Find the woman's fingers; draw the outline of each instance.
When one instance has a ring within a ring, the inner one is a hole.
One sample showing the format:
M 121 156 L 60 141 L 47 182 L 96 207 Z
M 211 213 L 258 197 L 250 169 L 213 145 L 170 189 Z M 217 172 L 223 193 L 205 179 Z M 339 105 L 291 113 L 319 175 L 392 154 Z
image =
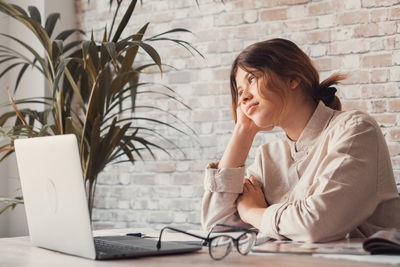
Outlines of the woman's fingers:
M 243 193 L 247 193 L 248 191 L 248 187 L 245 182 L 243 185 Z
M 247 178 L 244 178 L 243 181 L 243 193 L 246 193 L 247 191 L 246 182 Z
M 249 192 L 251 188 L 250 187 L 251 185 L 248 179 L 246 178 L 245 177 L 243 184 L 243 193 L 245 193 Z
M 248 192 L 253 191 L 255 190 L 255 186 L 254 182 L 253 182 L 249 179 L 245 178 L 244 181 L 244 186 L 243 184 L 244 192 Z
M 250 178 L 244 178 L 243 183 L 243 193 L 252 192 L 256 191 L 257 190 L 261 190 L 261 192 L 263 187 L 262 183 L 253 176 L 250 176 Z
M 248 179 L 250 184 L 252 185 L 252 190 L 255 191 L 264 191 L 263 186 L 263 184 L 253 176 L 249 176 L 251 177 Z
M 255 176 L 250 176 L 250 180 L 253 185 L 256 186 L 260 187 L 261 189 L 263 186 L 263 185 L 260 181 L 255 178 L 253 177 Z
M 254 176 L 250 176 L 250 182 L 255 186 L 256 186 L 260 187 L 260 183 L 256 178 L 255 180 Z

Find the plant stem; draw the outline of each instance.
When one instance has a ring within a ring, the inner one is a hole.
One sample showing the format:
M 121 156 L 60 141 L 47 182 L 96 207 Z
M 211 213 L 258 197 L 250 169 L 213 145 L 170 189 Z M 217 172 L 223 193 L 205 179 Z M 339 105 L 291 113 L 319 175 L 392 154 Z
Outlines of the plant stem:
M 97 176 L 93 179 L 93 183 L 90 182 L 89 185 L 89 202 L 88 200 L 89 206 L 89 211 L 90 219 L 92 219 L 92 214 L 94 203 L 95 194 L 97 182 Z
M 91 203 L 92 187 L 92 185 L 89 180 L 88 198 L 88 207 L 90 219 L 92 218 Z

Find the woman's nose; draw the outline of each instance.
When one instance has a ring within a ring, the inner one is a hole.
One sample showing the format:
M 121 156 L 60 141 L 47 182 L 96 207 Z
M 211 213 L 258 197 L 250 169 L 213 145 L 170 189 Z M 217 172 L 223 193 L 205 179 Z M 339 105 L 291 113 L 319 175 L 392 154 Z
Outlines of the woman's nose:
M 249 89 L 245 89 L 243 92 L 241 97 L 243 102 L 245 102 L 252 99 L 253 95 L 250 93 Z

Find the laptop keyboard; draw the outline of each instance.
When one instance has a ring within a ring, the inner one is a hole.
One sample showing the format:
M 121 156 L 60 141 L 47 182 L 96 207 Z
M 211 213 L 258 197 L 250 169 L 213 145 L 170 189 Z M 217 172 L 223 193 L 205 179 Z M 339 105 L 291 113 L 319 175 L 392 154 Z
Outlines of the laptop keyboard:
M 128 258 L 146 256 L 162 255 L 169 254 L 184 253 L 199 250 L 203 247 L 200 244 L 192 245 L 184 243 L 170 242 L 164 242 L 160 250 L 156 246 L 157 240 L 153 239 L 128 236 L 100 236 L 98 237 L 94 237 L 94 241 L 96 249 L 96 259 L 105 259 Z
M 95 238 L 94 240 L 96 249 L 96 251 L 105 253 L 110 254 L 132 253 L 135 252 L 144 252 L 151 251 L 151 249 L 143 248 L 144 247 L 139 247 L 127 244 L 121 244 L 117 242 L 113 241 L 109 241 Z

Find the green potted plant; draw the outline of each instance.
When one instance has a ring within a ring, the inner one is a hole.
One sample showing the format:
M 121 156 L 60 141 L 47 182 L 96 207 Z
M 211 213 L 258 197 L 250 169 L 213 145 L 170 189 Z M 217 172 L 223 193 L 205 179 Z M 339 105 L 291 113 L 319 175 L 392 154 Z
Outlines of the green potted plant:
M 160 85 L 150 89 L 141 90 L 156 84 L 140 82 L 139 74 L 145 69 L 156 66 L 162 75 L 163 65 L 159 54 L 150 43 L 158 41 L 171 41 L 201 55 L 191 44 L 185 41 L 168 37 L 175 32 L 190 32 L 185 29 L 177 28 L 145 39 L 145 34 L 149 24 L 145 24 L 137 33 L 121 38 L 122 34 L 127 25 L 136 5 L 136 0 L 131 1 L 115 31 L 112 31 L 123 0 L 118 0 L 112 24 L 108 31 L 105 27 L 102 41 L 95 41 L 92 33 L 90 39 L 69 42 L 65 40 L 72 34 L 78 32 L 84 37 L 82 30 L 73 29 L 64 31 L 52 38 L 53 30 L 60 16 L 58 13 L 50 14 L 42 27 L 41 16 L 37 8 L 30 6 L 27 12 L 20 7 L 0 0 L 0 11 L 24 24 L 39 40 L 45 52 L 44 56 L 22 41 L 10 35 L 0 33 L 2 37 L 10 39 L 21 46 L 26 50 L 26 54 L 18 52 L 12 48 L 0 45 L 0 65 L 7 65 L 0 78 L 13 68 L 19 68 L 14 93 L 18 90 L 19 83 L 29 66 L 38 69 L 45 78 L 49 90 L 46 96 L 15 100 L 9 92 L 9 104 L 14 110 L 0 114 L 0 135 L 9 141 L 0 148 L 0 162 L 14 152 L 13 141 L 18 138 L 75 133 L 78 140 L 84 179 L 88 195 L 88 206 L 91 215 L 95 193 L 97 175 L 109 164 L 129 161 L 133 164 L 137 158 L 143 159 L 142 152 L 147 151 L 154 157 L 153 148 L 160 149 L 167 153 L 169 152 L 155 141 L 153 137 L 171 142 L 155 128 L 139 125 L 137 121 L 146 121 L 173 129 L 184 134 L 195 133 L 189 126 L 173 114 L 154 105 L 137 105 L 136 99 L 139 94 L 159 94 L 176 101 L 189 109 L 187 105 L 180 100 L 174 90 L 167 86 L 161 85 L 168 93 L 157 89 Z M 155 109 L 167 114 L 185 125 L 186 129 L 182 130 L 169 123 L 159 119 L 136 115 L 137 109 Z M 23 202 L 22 196 L 12 198 L 2 197 L 0 201 L 6 204 L 0 213 Z M 151 57 L 153 64 L 138 64 L 135 60 L 140 48 Z M 39 103 L 45 106 L 44 110 L 36 110 L 20 106 L 32 103 Z M 110 0 L 110 5 L 114 2 Z

